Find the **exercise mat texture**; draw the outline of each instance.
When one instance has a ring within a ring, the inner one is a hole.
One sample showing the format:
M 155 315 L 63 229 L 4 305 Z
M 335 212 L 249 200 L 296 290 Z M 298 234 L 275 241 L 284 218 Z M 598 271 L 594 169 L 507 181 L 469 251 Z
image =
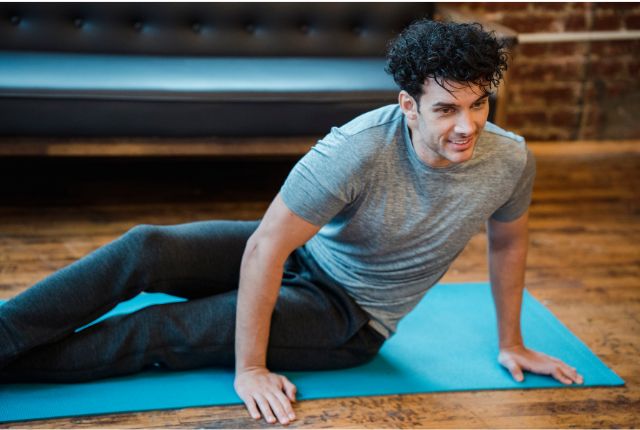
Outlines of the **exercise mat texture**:
M 452 391 L 566 387 L 549 377 L 525 373 L 525 382 L 517 383 L 497 362 L 497 335 L 494 310 L 489 283 L 466 283 L 462 284 L 440 284 L 432 288 L 416 308 L 400 323 L 397 334 L 387 341 L 376 359 L 365 365 L 347 370 L 285 373 L 298 387 L 298 400 L 353 396 L 364 396 Z M 0 422 L 111 413 L 117 413 L 242 403 L 233 390 L 233 371 L 224 369 L 204 369 L 176 372 L 154 369 L 136 375 L 78 384 L 0 384 Z M 525 342 L 528 346 L 559 358 L 576 367 L 585 379 L 584 386 L 610 386 L 623 385 L 624 381 L 605 365 L 546 308 L 525 291 L 522 320 Z M 163 294 L 143 294 L 114 308 L 107 316 L 136 310 L 154 304 L 180 300 Z

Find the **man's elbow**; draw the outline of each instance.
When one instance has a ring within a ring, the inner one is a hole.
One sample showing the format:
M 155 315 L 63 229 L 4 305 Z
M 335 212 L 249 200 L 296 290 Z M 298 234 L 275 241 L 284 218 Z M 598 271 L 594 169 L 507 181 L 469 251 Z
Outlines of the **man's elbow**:
M 257 231 L 248 239 L 242 259 L 242 265 L 243 267 L 248 264 L 252 264 L 274 268 L 279 268 L 283 267 L 288 254 L 279 250 L 272 240 Z

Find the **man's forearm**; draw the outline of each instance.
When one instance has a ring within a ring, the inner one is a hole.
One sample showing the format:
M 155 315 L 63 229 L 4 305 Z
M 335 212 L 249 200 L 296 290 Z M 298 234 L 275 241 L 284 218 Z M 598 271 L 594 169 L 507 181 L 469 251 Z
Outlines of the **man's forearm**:
M 526 227 L 526 218 L 519 227 L 505 235 L 505 229 L 501 228 L 497 233 L 495 227 L 489 237 L 489 267 L 492 290 L 498 320 L 498 324 L 500 348 L 504 348 L 517 345 L 522 345 L 523 341 L 520 328 L 520 321 L 524 284 L 528 243 L 528 235 Z
M 278 193 L 269 207 L 258 228 L 247 242 L 240 269 L 240 278 L 237 305 L 235 346 L 236 358 L 236 371 L 234 386 L 237 394 L 243 401 L 252 417 L 257 418 L 264 417 L 267 422 L 274 423 L 277 419 L 285 425 L 295 418 L 291 402 L 295 401 L 296 386 L 287 378 L 269 371 L 266 367 L 268 346 L 271 327 L 271 319 L 281 286 L 283 270 L 286 260 L 293 251 L 308 241 L 321 228 L 299 217 L 288 208 Z
M 583 378 L 575 369 L 554 357 L 526 348 L 521 335 L 520 322 L 528 244 L 527 213 L 515 221 L 508 223 L 500 223 L 496 221 L 489 221 L 489 265 L 492 289 L 498 319 L 500 351 L 498 355 L 498 362 L 507 369 L 516 381 L 524 381 L 524 370 L 539 374 L 550 375 L 564 384 L 583 383 Z
M 516 283 L 506 283 L 502 281 L 494 281 L 493 278 L 491 282 L 497 316 L 499 337 L 499 347 L 504 348 L 523 344 L 523 342 L 520 325 L 523 285 Z
M 249 242 L 242 261 L 237 306 L 235 347 L 236 355 L 236 372 L 257 367 L 266 367 L 266 358 L 270 329 L 271 318 L 282 280 L 282 264 L 274 263 L 267 250 Z

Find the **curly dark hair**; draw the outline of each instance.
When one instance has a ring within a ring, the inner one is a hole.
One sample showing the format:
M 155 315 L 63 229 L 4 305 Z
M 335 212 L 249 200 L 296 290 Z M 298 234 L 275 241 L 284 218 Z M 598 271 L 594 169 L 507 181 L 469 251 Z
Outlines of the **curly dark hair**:
M 441 22 L 424 19 L 413 23 L 408 27 L 394 40 L 390 42 L 387 53 L 386 72 L 392 75 L 396 83 L 418 101 L 423 92 L 422 86 L 427 78 L 433 78 L 437 84 L 449 91 L 443 82 L 450 81 L 466 85 L 478 85 L 486 93 L 490 92 L 491 87 L 497 87 L 508 67 L 508 52 L 506 44 L 498 40 L 493 32 L 486 32 L 480 23 L 463 24 L 450 22 Z

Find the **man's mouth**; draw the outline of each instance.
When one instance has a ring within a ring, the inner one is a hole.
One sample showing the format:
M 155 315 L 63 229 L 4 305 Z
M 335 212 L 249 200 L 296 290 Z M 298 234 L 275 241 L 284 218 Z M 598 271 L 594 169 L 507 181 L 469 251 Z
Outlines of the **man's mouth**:
M 456 150 L 465 150 L 472 146 L 473 140 L 472 136 L 468 138 L 464 139 L 449 140 L 450 143 L 453 144 Z

